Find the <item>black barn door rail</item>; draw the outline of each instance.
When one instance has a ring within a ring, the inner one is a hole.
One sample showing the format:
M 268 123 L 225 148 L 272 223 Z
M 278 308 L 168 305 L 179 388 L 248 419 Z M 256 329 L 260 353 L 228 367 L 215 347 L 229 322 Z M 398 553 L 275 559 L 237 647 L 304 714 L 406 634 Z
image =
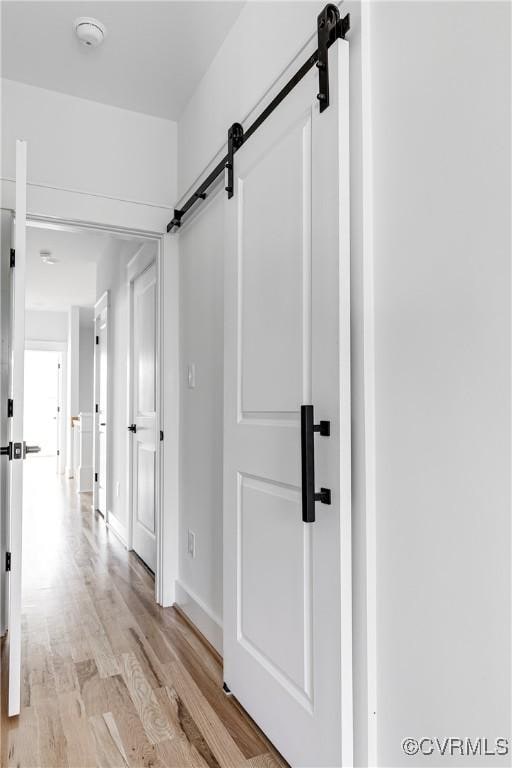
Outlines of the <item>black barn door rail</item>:
M 234 193 L 234 156 L 238 149 L 247 141 L 309 71 L 316 65 L 319 71 L 319 90 L 317 97 L 320 103 L 320 113 L 329 106 L 328 48 L 338 39 L 343 39 L 350 28 L 350 18 L 349 13 L 341 19 L 338 7 L 331 3 L 326 5 L 317 18 L 318 48 L 304 63 L 254 121 L 245 131 L 240 123 L 234 123 L 228 130 L 228 152 L 218 163 L 194 192 L 179 209 L 174 209 L 174 216 L 167 226 L 167 232 L 180 227 L 183 218 L 197 202 L 206 198 L 209 189 L 221 174 L 226 173 L 226 184 L 225 188 L 230 199 Z

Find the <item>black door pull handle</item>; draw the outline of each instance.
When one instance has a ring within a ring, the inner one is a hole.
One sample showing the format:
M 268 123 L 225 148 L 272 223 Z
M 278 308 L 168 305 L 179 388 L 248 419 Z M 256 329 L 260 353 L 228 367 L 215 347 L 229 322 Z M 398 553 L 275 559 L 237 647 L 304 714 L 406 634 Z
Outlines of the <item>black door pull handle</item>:
M 324 504 L 331 504 L 331 490 L 323 487 L 318 493 L 315 488 L 315 467 L 314 434 L 316 432 L 323 436 L 330 436 L 330 421 L 322 421 L 318 424 L 314 424 L 314 405 L 301 405 L 301 447 L 302 469 L 302 520 L 307 523 L 315 521 L 315 503 L 318 501 Z
M 132 433 L 136 433 L 137 432 L 137 428 L 136 424 L 132 424 L 128 426 L 128 430 L 132 432 Z

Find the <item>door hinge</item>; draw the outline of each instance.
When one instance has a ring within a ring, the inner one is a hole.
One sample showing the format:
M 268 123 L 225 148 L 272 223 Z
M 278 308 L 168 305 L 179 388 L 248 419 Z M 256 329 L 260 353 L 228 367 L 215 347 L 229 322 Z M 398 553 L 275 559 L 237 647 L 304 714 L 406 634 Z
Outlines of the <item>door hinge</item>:
M 13 417 L 14 409 L 14 402 L 12 398 L 8 398 L 7 405 L 7 415 L 8 419 Z
M 61 410 L 60 406 L 57 406 L 57 413 L 60 413 L 61 411 Z
M 95 404 L 95 412 L 98 413 L 99 413 L 99 405 L 97 404 Z
M 16 249 L 12 248 L 10 250 L 10 267 L 13 268 L 15 267 L 15 250 Z
M 95 472 L 94 477 L 94 481 L 97 482 L 98 482 L 98 474 L 99 473 Z
M 60 456 L 60 450 L 57 450 L 57 456 Z
M 62 369 L 61 368 L 61 364 L 59 362 L 58 364 L 58 370 Z
M 96 345 L 99 345 L 99 335 L 96 335 Z
M 164 439 L 164 434 L 163 430 L 160 430 L 160 441 L 163 441 Z
M 7 572 L 11 571 L 11 552 L 6 552 L 5 565 L 5 571 Z

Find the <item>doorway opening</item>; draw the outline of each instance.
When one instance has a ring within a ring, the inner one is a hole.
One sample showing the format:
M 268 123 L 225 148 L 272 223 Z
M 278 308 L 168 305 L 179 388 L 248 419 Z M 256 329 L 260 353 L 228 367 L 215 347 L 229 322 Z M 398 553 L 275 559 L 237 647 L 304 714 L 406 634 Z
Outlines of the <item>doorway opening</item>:
M 25 347 L 25 374 L 24 419 L 27 442 L 40 448 L 35 457 L 51 460 L 45 464 L 58 474 L 64 474 L 65 412 L 65 389 L 64 391 L 66 350 L 64 343 L 54 342 L 43 343 L 27 340 Z
M 128 550 L 134 550 L 152 572 L 156 574 L 160 492 L 160 338 L 158 330 L 159 296 L 159 243 L 156 237 L 64 223 L 31 220 L 27 221 L 25 427 L 26 440 L 41 447 L 38 457 L 55 457 L 56 472 L 64 473 L 71 486 Z

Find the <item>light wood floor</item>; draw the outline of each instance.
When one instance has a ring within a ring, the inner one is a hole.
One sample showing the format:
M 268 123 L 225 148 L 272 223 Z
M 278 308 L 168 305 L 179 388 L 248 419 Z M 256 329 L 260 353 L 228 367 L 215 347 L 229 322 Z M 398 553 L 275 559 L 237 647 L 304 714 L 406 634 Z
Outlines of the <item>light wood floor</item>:
M 98 516 L 90 513 L 91 496 L 77 497 L 71 482 L 57 477 L 47 459 L 35 458 L 26 462 L 23 577 L 24 583 L 22 681 L 22 712 L 16 719 L 2 716 L 1 765 L 23 768 L 145 766 L 149 768 L 227 767 L 274 768 L 285 766 L 252 722 L 222 690 L 222 663 L 173 608 L 161 609 L 153 601 L 154 580 L 133 554 L 128 554 Z M 4 690 L 2 712 L 6 712 Z

